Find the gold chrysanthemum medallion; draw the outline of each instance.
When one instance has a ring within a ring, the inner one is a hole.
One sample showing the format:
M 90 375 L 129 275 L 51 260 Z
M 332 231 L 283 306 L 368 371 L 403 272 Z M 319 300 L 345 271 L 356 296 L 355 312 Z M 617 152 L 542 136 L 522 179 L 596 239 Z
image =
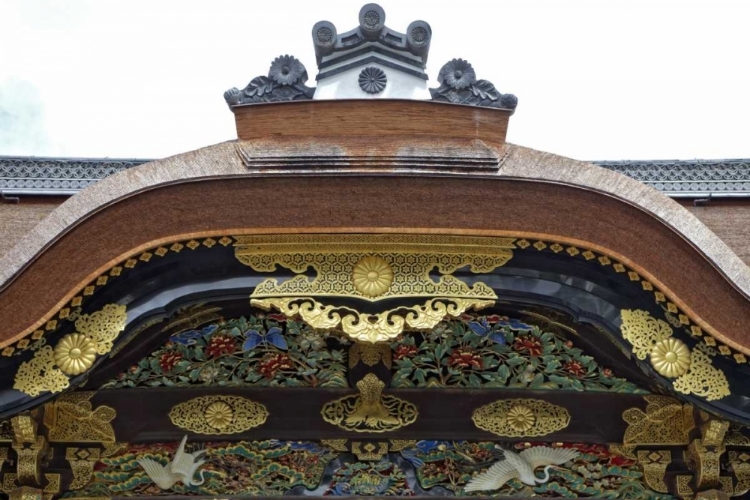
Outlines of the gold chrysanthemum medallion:
M 73 333 L 65 336 L 59 341 L 54 350 L 54 355 L 55 363 L 63 373 L 70 375 L 77 375 L 82 373 L 89 369 L 95 361 L 97 352 L 96 345 L 92 339 L 80 333 Z
M 375 297 L 388 291 L 393 280 L 393 271 L 389 263 L 381 257 L 373 256 L 365 257 L 355 264 L 353 271 L 353 282 L 357 291 L 369 297 Z
M 679 377 L 685 374 L 689 369 L 691 362 L 691 353 L 688 347 L 682 341 L 670 337 L 655 343 L 652 349 L 650 355 L 651 364 L 658 373 L 666 377 L 673 378 Z
M 508 425 L 514 430 L 520 432 L 524 432 L 530 430 L 534 425 L 536 421 L 536 417 L 533 411 L 528 406 L 522 405 L 516 405 L 509 410 L 506 417 Z
M 233 411 L 230 405 L 222 401 L 218 401 L 211 404 L 207 407 L 204 416 L 207 424 L 216 429 L 222 429 L 228 426 L 233 421 Z

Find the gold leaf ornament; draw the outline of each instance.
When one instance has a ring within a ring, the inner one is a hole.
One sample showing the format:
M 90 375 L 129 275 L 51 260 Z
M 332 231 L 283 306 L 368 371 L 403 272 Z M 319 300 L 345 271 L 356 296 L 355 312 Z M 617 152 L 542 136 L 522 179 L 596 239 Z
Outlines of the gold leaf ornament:
M 14 379 L 14 388 L 30 396 L 37 396 L 43 392 L 58 393 L 70 386 L 67 375 L 79 375 L 92 367 L 97 355 L 107 354 L 112 348 L 114 341 L 126 325 L 127 319 L 126 306 L 117 304 L 107 304 L 100 310 L 88 315 L 83 315 L 76 320 L 76 332 L 65 336 L 60 340 L 53 350 L 51 346 L 45 346 L 37 350 L 31 360 L 21 363 Z
M 666 377 L 675 378 L 685 374 L 690 366 L 691 362 L 691 354 L 689 349 L 682 341 L 672 338 L 667 338 L 656 343 L 651 352 L 651 363 L 658 373 Z
M 169 414 L 170 421 L 177 427 L 199 434 L 214 435 L 224 435 L 240 433 L 261 425 L 265 423 L 269 414 L 265 406 L 261 404 L 239 396 L 222 395 L 198 397 L 181 403 L 172 408 Z
M 506 419 L 510 427 L 519 432 L 525 432 L 531 429 L 534 425 L 536 418 L 533 411 L 528 406 L 522 405 L 518 405 L 512 407 L 508 412 Z
M 501 437 L 531 437 L 544 436 L 565 429 L 570 423 L 571 416 L 565 408 L 542 400 L 526 399 L 510 399 L 508 400 L 499 400 L 475 409 L 472 415 L 472 419 L 476 427 Z
M 207 424 L 216 429 L 221 429 L 225 428 L 232 423 L 234 417 L 232 408 L 226 403 L 222 401 L 218 401 L 209 405 L 205 412 L 204 418 L 205 418 Z
M 651 364 L 658 373 L 673 380 L 673 386 L 678 392 L 700 396 L 709 401 L 719 400 L 730 394 L 728 381 L 724 373 L 712 365 L 711 356 L 702 350 L 702 343 L 692 350 L 680 340 L 672 337 L 673 329 L 667 322 L 652 317 L 646 310 L 621 310 L 621 331 L 624 339 L 632 345 L 634 355 L 644 361 L 648 355 Z
M 478 310 L 493 304 L 494 300 L 451 298 L 441 298 L 431 299 L 420 305 L 389 310 L 376 314 L 362 313 L 351 308 L 322 304 L 310 297 L 278 297 L 280 298 L 257 299 L 251 298 L 251 305 L 267 310 L 276 309 L 289 318 L 298 316 L 306 323 L 315 329 L 328 330 L 340 327 L 350 339 L 362 342 L 373 343 L 389 341 L 399 336 L 406 329 L 418 330 L 434 328 L 445 316 L 458 317 L 469 309 Z
M 95 343 L 91 339 L 80 333 L 73 333 L 65 336 L 59 341 L 54 350 L 54 357 L 56 365 L 66 374 L 71 375 L 77 375 L 84 372 L 93 365 L 97 352 Z
M 354 266 L 353 273 L 353 280 L 356 290 L 369 297 L 375 297 L 384 293 L 390 288 L 394 276 L 393 271 L 390 265 L 385 259 L 375 256 L 369 256 L 362 259 Z

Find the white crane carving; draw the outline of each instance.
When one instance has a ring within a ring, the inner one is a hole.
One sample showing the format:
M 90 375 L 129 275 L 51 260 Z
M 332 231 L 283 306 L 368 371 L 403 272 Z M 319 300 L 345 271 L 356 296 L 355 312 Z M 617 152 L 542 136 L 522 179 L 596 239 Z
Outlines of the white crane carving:
M 187 486 L 198 486 L 204 483 L 203 471 L 200 471 L 200 481 L 193 481 L 198 469 L 207 461 L 198 459 L 205 453 L 205 450 L 192 454 L 184 452 L 187 439 L 187 435 L 183 437 L 179 447 L 170 463 L 164 466 L 154 460 L 146 458 L 140 459 L 137 461 L 156 485 L 163 490 L 167 490 L 173 487 L 176 483 L 180 481 Z
M 579 451 L 566 448 L 552 448 L 544 446 L 538 446 L 524 450 L 519 454 L 503 449 L 504 459 L 494 464 L 486 471 L 471 479 L 465 488 L 465 492 L 496 490 L 512 479 L 519 478 L 524 484 L 532 486 L 545 483 L 549 480 L 549 469 L 554 465 L 560 465 L 579 456 Z M 544 478 L 537 478 L 534 470 L 544 465 Z

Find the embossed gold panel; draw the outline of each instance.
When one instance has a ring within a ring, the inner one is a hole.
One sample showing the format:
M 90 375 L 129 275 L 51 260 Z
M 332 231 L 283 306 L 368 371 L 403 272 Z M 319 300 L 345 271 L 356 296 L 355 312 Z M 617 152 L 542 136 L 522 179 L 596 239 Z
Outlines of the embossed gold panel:
M 175 426 L 200 434 L 217 435 L 236 434 L 264 424 L 269 414 L 265 406 L 242 397 L 225 395 L 215 395 L 195 398 L 177 405 L 169 412 L 169 418 Z
M 544 436 L 566 428 L 570 422 L 570 415 L 566 409 L 541 400 L 527 399 L 512 399 L 508 400 L 501 400 L 478 408 L 473 412 L 472 419 L 477 427 L 481 429 L 502 437 L 533 437 Z
M 488 273 L 508 262 L 513 256 L 514 238 L 434 235 L 358 234 L 336 234 L 332 235 L 300 234 L 283 235 L 236 236 L 235 254 L 239 261 L 259 272 L 272 272 L 281 266 L 299 275 L 281 283 L 275 278 L 265 280 L 256 287 L 252 297 L 349 297 L 372 301 L 396 297 L 456 297 L 494 299 L 497 295 L 487 286 L 480 282 L 471 287 L 451 274 L 465 267 L 474 273 Z M 313 280 L 301 274 L 311 267 L 317 274 Z M 441 276 L 435 281 L 429 275 L 434 268 Z

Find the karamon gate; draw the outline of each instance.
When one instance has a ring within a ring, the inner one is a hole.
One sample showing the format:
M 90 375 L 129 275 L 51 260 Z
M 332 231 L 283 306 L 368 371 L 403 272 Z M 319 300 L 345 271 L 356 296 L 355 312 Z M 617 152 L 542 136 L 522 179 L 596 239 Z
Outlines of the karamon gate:
M 0 261 L 1 490 L 13 500 L 142 498 L 315 496 L 575 497 L 641 500 L 745 498 L 750 486 L 750 366 L 750 271 L 727 246 L 684 208 L 652 188 L 607 169 L 506 143 L 506 131 L 518 99 L 500 91 L 462 58 L 447 62 L 439 71 L 437 88 L 429 88 L 425 69 L 433 31 L 425 21 L 415 21 L 402 32 L 387 28 L 383 9 L 372 3 L 361 8 L 357 28 L 340 34 L 330 22 L 317 22 L 312 31 L 318 71 L 314 88 L 301 61 L 285 54 L 274 60 L 268 73 L 224 94 L 236 121 L 237 139 L 125 170 L 96 183 L 61 205 Z

